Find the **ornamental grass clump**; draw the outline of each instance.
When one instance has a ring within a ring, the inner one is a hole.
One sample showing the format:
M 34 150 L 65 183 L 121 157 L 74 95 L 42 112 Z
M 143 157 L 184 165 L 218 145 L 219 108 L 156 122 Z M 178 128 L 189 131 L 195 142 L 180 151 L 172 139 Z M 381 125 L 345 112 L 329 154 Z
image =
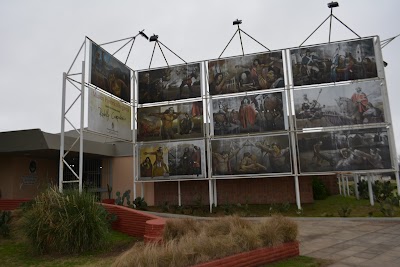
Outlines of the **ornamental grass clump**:
M 22 230 L 36 251 L 40 253 L 75 253 L 95 250 L 103 245 L 109 232 L 110 228 L 107 211 L 100 205 L 96 203 L 95 195 L 85 192 L 71 191 L 63 193 L 58 192 L 57 188 L 50 188 L 37 196 L 31 207 L 27 208 L 22 216 L 20 223 Z
M 161 245 L 157 244 L 137 244 L 118 258 L 113 265 L 117 267 L 134 266 L 172 266 L 177 267 L 189 266 L 221 258 L 243 252 L 296 240 L 297 236 L 297 224 L 281 216 L 273 217 L 260 223 L 253 223 L 236 216 L 229 216 L 214 220 L 204 221 L 197 221 L 190 219 L 176 219 L 168 220 L 165 226 L 164 233 L 164 241 Z

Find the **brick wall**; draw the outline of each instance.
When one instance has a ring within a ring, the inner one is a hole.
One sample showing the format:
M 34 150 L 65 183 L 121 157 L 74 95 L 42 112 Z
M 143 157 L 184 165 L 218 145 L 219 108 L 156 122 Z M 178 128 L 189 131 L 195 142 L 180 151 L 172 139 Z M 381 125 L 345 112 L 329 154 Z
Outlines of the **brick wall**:
M 296 203 L 295 189 L 294 182 L 294 177 L 277 177 L 275 178 L 257 178 L 235 179 L 221 179 L 217 180 L 217 199 L 219 204 L 234 203 L 265 204 L 290 202 L 288 203 Z M 209 204 L 209 198 L 208 181 L 181 181 L 181 199 L 183 205 L 191 205 L 201 200 L 202 204 L 206 205 Z M 176 206 L 178 203 L 178 182 L 162 182 L 154 184 L 155 198 L 155 205 L 162 205 L 165 201 Z M 312 176 L 301 176 L 299 179 L 300 195 L 301 203 L 310 203 L 314 202 L 312 188 Z M 338 190 L 336 176 L 320 176 L 332 194 L 337 194 Z
M 262 266 L 266 264 L 285 259 L 299 255 L 299 246 L 298 242 L 290 242 L 274 247 L 270 247 L 258 249 L 247 252 L 237 254 L 217 260 L 196 265 L 193 267 L 215 267 L 219 266 L 242 267 L 251 267 Z
M 18 208 L 22 203 L 30 201 L 32 199 L 0 199 L 0 210 L 14 210 Z
M 103 206 L 108 212 L 117 216 L 117 220 L 112 224 L 112 228 L 117 231 L 133 236 L 143 238 L 147 241 L 157 241 L 161 240 L 162 233 L 165 224 L 165 220 L 157 216 L 150 214 L 145 213 L 134 209 L 122 206 L 107 204 L 102 203 Z

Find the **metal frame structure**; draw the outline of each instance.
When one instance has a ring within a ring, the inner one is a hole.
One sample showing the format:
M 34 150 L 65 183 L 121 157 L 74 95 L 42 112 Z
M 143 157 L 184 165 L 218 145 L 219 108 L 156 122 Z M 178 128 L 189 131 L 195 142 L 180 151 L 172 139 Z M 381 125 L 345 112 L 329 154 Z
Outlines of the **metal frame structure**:
M 275 176 L 293 176 L 297 208 L 301 210 L 301 200 L 299 184 L 299 177 L 306 175 L 324 175 L 338 173 L 339 182 L 343 183 L 344 172 L 300 173 L 298 160 L 299 156 L 297 134 L 306 131 L 296 129 L 294 102 L 294 90 L 299 88 L 294 85 L 290 49 L 282 49 L 282 57 L 285 87 L 267 91 L 271 92 L 281 92 L 286 98 L 286 111 L 289 128 L 275 133 L 274 135 L 287 134 L 291 151 L 291 159 L 292 169 L 291 173 L 259 175 L 226 175 L 218 176 L 212 175 L 211 140 L 229 139 L 234 137 L 215 137 L 213 131 L 212 100 L 220 97 L 211 95 L 208 84 L 209 70 L 207 66 L 208 61 L 200 61 L 201 99 L 203 103 L 203 110 L 204 134 L 203 138 L 195 138 L 191 140 L 204 140 L 204 145 L 207 155 L 203 163 L 207 162 L 207 169 L 202 165 L 202 169 L 206 176 L 200 180 L 208 181 L 210 212 L 213 205 L 217 206 L 217 179 L 225 179 L 246 178 L 250 177 L 261 178 Z M 87 47 L 86 42 L 90 39 L 86 37 L 68 71 L 63 73 L 62 94 L 61 136 L 59 170 L 59 190 L 62 191 L 64 183 L 78 183 L 80 193 L 82 189 L 83 159 L 84 145 L 83 138 L 84 134 L 85 94 L 85 88 L 90 86 L 86 81 L 86 53 Z M 133 194 L 135 200 L 136 196 L 137 183 L 141 183 L 141 196 L 144 197 L 144 183 L 149 181 L 140 181 L 139 143 L 137 141 L 137 117 L 136 112 L 138 108 L 150 106 L 157 106 L 165 104 L 186 103 L 198 101 L 200 97 L 173 101 L 164 101 L 160 103 L 139 104 L 138 97 L 138 71 L 133 71 L 133 92 L 131 101 L 132 121 L 132 143 L 133 163 Z M 383 84 L 383 100 L 385 108 L 385 122 L 378 125 L 388 129 L 389 142 L 391 149 L 392 169 L 383 171 L 395 171 L 399 194 L 400 192 L 399 179 L 396 149 L 394 145 L 394 137 L 384 72 L 382 63 L 377 64 L 379 76 L 373 80 L 380 80 Z M 79 140 L 79 174 L 75 173 L 66 161 L 66 157 L 71 149 Z M 71 147 L 65 153 L 65 122 L 68 122 L 79 135 Z M 78 128 L 67 118 L 67 114 L 80 98 L 81 102 L 80 107 L 80 122 Z M 70 106 L 66 110 L 66 103 L 67 81 L 80 92 Z M 135 36 L 102 44 L 104 45 L 129 40 L 112 55 L 114 55 L 131 42 L 132 42 L 125 65 L 129 57 L 135 40 L 138 35 L 146 36 L 142 31 Z M 80 73 L 70 74 L 72 67 L 83 50 L 83 59 Z M 383 62 L 380 46 L 379 37 L 374 38 L 376 62 Z M 70 181 L 64 181 L 63 176 L 64 164 L 68 167 L 77 179 Z M 155 47 L 157 43 L 169 68 L 170 67 L 161 48 L 160 44 L 164 46 L 154 35 L 149 40 L 155 42 L 149 68 L 153 58 Z M 177 181 L 178 191 L 178 202 L 181 206 L 181 182 L 200 179 L 182 179 L 178 178 L 172 181 Z M 367 173 L 370 185 L 371 175 L 383 170 L 372 170 L 370 171 L 351 171 L 358 177 L 358 173 Z M 241 39 L 240 23 L 233 24 L 239 27 L 218 59 L 219 59 L 237 32 Z M 368 126 L 344 127 L 348 129 L 376 128 L 378 126 Z M 336 18 L 332 13 L 331 7 L 331 14 L 300 46 L 328 19 Z M 70 77 L 81 74 L 81 81 L 79 82 Z M 248 95 L 246 92 L 230 94 L 232 96 Z M 187 64 L 189 64 L 167 47 L 166 48 Z M 320 85 L 301 86 L 301 88 L 307 88 Z M 263 133 L 256 136 L 267 136 L 272 134 Z M 190 139 L 177 139 L 177 141 L 190 141 Z M 244 49 L 241 41 L 242 55 L 244 57 Z M 161 182 L 166 180 L 153 180 L 150 182 Z M 357 82 L 358 81 L 348 81 L 342 84 Z M 150 142 L 139 142 L 144 145 Z M 343 192 L 349 190 L 344 187 Z M 331 34 L 329 31 L 329 44 Z M 262 46 L 270 52 L 269 48 Z M 258 43 L 255 39 L 248 36 Z M 246 135 L 237 135 L 242 137 Z M 328 126 L 325 130 L 329 130 Z

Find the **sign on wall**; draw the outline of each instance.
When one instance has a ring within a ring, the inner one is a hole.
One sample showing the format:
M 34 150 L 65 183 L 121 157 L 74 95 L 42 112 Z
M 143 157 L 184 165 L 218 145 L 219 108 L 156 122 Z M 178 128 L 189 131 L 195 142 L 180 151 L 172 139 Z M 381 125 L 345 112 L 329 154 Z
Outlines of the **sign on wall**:
M 92 131 L 104 134 L 110 136 L 126 140 L 132 140 L 131 119 L 131 107 L 124 103 L 104 94 L 97 90 L 90 88 L 89 89 L 88 129 Z
M 377 77 L 377 68 L 373 42 L 373 38 L 360 40 L 321 45 L 290 50 L 291 55 L 293 79 L 294 85 L 297 86 L 317 84 L 344 81 L 372 78 Z
M 212 172 L 213 176 L 226 175 L 266 174 L 271 173 L 291 173 L 291 157 L 289 141 L 289 137 L 286 133 L 285 135 L 265 136 L 256 136 L 236 138 L 213 140 L 211 141 L 212 153 Z
M 200 100 L 196 102 L 177 104 L 173 105 L 139 108 L 137 111 L 138 131 L 138 135 L 137 137 L 138 141 L 151 141 L 158 140 L 179 139 L 196 138 L 203 137 L 203 104 Z
M 212 114 L 213 112 L 212 122 L 214 131 L 214 135 L 227 135 L 249 133 L 261 133 L 271 131 L 283 130 L 287 128 L 285 125 L 286 111 L 286 105 L 281 91 L 276 93 L 267 93 L 216 99 L 212 99 Z
M 200 63 L 195 63 L 193 64 L 189 64 L 147 71 L 139 72 L 138 76 L 139 82 L 138 86 L 139 104 L 158 102 L 192 98 L 201 96 L 201 78 Z
M 172 142 L 140 145 L 139 150 L 139 155 L 140 171 L 139 180 L 168 180 L 205 178 L 205 149 L 204 140 L 192 140 L 190 141 Z
M 216 95 L 265 89 L 284 88 L 284 76 L 282 58 L 282 53 L 281 51 L 275 52 L 224 59 L 208 62 L 209 83 L 210 95 Z
M 339 131 L 324 132 L 304 133 L 298 134 L 298 142 L 300 169 L 301 173 L 312 172 L 346 171 L 357 170 L 367 170 L 392 169 L 388 135 L 386 128 L 372 128 L 370 129 L 355 129 Z
M 308 89 L 306 90 L 294 90 L 294 102 L 296 117 L 296 125 L 298 129 L 306 128 L 364 124 L 381 123 L 385 122 L 383 101 L 381 91 L 381 81 L 372 81 L 370 82 L 363 82 L 340 86 Z
M 91 42 L 91 53 L 90 58 L 91 62 L 90 67 L 89 82 L 98 87 L 128 102 L 132 101 L 131 100 L 131 80 L 130 69 L 110 54 L 95 43 Z

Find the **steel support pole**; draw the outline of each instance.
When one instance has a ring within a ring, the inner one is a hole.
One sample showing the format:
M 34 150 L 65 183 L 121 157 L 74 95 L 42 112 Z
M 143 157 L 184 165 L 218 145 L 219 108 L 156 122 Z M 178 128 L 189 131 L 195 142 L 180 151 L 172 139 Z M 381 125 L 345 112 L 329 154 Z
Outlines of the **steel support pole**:
M 298 166 L 297 157 L 295 129 L 294 127 L 295 123 L 294 119 L 295 113 L 294 109 L 291 107 L 294 107 L 293 98 L 292 96 L 293 90 L 291 87 L 291 82 L 290 78 L 286 76 L 290 75 L 285 75 L 285 91 L 287 92 L 288 101 L 289 105 L 288 104 L 289 120 L 289 128 L 290 142 L 292 150 L 292 162 L 294 174 L 294 178 L 295 192 L 297 208 L 301 211 L 301 205 L 300 192 L 299 183 Z M 290 51 L 285 49 L 284 56 L 284 61 L 287 74 L 290 66 L 288 64 L 290 56 L 289 55 Z
M 209 186 L 209 207 L 210 213 L 212 213 L 212 209 L 213 195 L 213 183 L 211 179 L 208 180 Z
M 356 174 L 354 176 L 354 186 L 356 199 L 360 200 L 359 199 L 359 195 L 358 186 L 359 180 L 359 176 L 360 175 Z
M 62 90 L 62 98 L 61 119 L 61 123 L 60 144 L 60 148 L 59 169 L 59 191 L 63 193 L 63 177 L 64 161 L 63 163 L 64 155 L 64 151 L 65 131 L 65 116 L 66 96 L 66 85 L 67 75 L 64 71 L 63 75 Z
M 374 199 L 372 185 L 372 178 L 371 174 L 367 174 L 368 184 L 368 189 L 369 195 L 370 205 L 373 206 L 374 206 Z
M 217 180 L 215 179 L 214 178 L 213 183 L 214 201 L 214 205 L 216 208 L 218 204 L 217 197 Z
M 84 119 L 85 115 L 84 111 L 85 101 L 85 61 L 82 61 L 82 67 L 81 88 L 81 103 L 80 124 L 80 139 L 79 160 L 79 191 L 81 194 L 82 190 L 83 180 L 83 176 L 84 152 L 84 144 L 83 140 L 84 128 Z
M 341 173 L 342 188 L 345 198 L 347 195 L 346 188 L 344 175 L 342 174 Z
M 181 206 L 182 205 L 181 200 L 181 183 L 182 182 L 178 181 L 178 205 Z

